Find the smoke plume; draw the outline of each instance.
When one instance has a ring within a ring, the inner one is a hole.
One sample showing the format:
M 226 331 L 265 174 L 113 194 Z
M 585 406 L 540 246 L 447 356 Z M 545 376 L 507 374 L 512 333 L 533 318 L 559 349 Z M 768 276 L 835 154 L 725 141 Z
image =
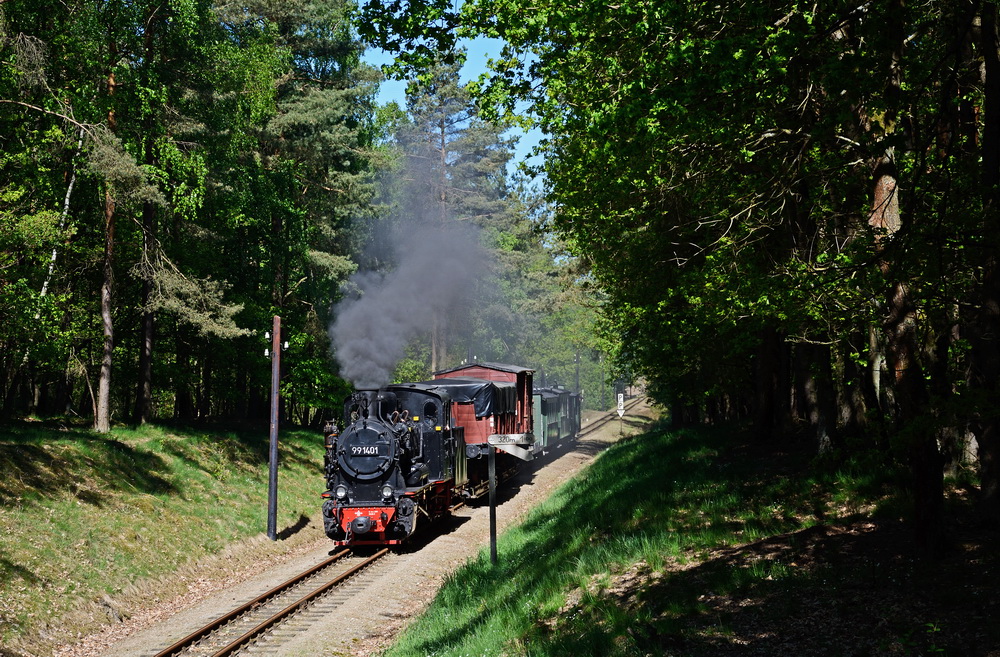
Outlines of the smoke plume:
M 388 384 L 395 368 L 404 355 L 407 344 L 420 334 L 429 334 L 436 320 L 443 329 L 451 311 L 461 312 L 463 302 L 468 303 L 483 256 L 473 230 L 453 223 L 449 226 L 427 226 L 398 232 L 394 241 L 396 267 L 388 273 L 359 272 L 352 276 L 346 289 L 350 294 L 334 307 L 335 319 L 330 328 L 330 333 L 342 377 L 358 388 L 375 388 Z

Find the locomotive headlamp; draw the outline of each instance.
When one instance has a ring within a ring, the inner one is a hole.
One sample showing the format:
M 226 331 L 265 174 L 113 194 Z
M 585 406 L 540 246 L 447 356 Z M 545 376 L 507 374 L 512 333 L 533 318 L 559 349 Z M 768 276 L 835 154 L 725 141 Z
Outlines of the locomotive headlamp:
M 346 498 L 348 492 L 346 486 L 342 485 L 338 485 L 335 491 L 336 497 L 342 500 Z
M 383 498 L 387 499 L 391 499 L 393 495 L 393 490 L 392 486 L 388 485 L 384 485 L 382 488 L 382 494 Z

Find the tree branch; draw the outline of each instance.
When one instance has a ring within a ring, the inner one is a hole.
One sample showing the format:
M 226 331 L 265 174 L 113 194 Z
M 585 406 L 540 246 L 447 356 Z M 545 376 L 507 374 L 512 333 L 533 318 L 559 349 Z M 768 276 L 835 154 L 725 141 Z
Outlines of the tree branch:
M 0 99 L 0 103 L 16 105 L 28 108 L 38 112 L 54 116 L 59 117 L 86 132 L 92 134 L 91 129 L 98 126 L 95 124 L 89 124 L 80 122 L 70 116 L 49 110 L 23 102 L 19 101 L 4 99 Z

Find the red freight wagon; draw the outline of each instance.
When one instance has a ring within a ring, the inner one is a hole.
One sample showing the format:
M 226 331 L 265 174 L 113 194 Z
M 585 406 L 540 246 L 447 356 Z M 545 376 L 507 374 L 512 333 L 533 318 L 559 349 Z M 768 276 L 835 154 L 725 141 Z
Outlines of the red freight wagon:
M 519 436 L 518 443 L 529 443 L 533 441 L 533 370 L 518 366 L 493 363 L 476 362 L 434 373 L 434 379 L 484 380 L 492 382 L 494 386 L 489 386 L 492 399 L 491 407 L 487 409 L 470 401 L 457 404 L 453 409 L 453 419 L 456 425 L 464 427 L 469 477 L 470 493 L 479 494 L 481 488 L 487 484 L 485 462 L 488 451 L 487 437 L 492 434 Z M 515 465 L 512 458 L 508 468 L 512 470 Z

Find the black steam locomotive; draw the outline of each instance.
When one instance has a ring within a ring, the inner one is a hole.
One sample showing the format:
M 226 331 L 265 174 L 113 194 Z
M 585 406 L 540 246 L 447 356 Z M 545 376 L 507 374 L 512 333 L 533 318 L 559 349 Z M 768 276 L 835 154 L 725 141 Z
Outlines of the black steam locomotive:
M 323 514 L 326 533 L 339 544 L 398 544 L 414 531 L 420 514 L 436 517 L 447 511 L 452 499 L 451 484 L 461 464 L 455 455 L 463 443 L 461 429 L 450 428 L 450 400 L 425 388 L 416 386 L 399 392 L 387 389 L 358 391 L 345 404 L 346 427 L 339 435 L 333 426 L 327 428 L 325 466 L 328 489 L 324 494 Z

